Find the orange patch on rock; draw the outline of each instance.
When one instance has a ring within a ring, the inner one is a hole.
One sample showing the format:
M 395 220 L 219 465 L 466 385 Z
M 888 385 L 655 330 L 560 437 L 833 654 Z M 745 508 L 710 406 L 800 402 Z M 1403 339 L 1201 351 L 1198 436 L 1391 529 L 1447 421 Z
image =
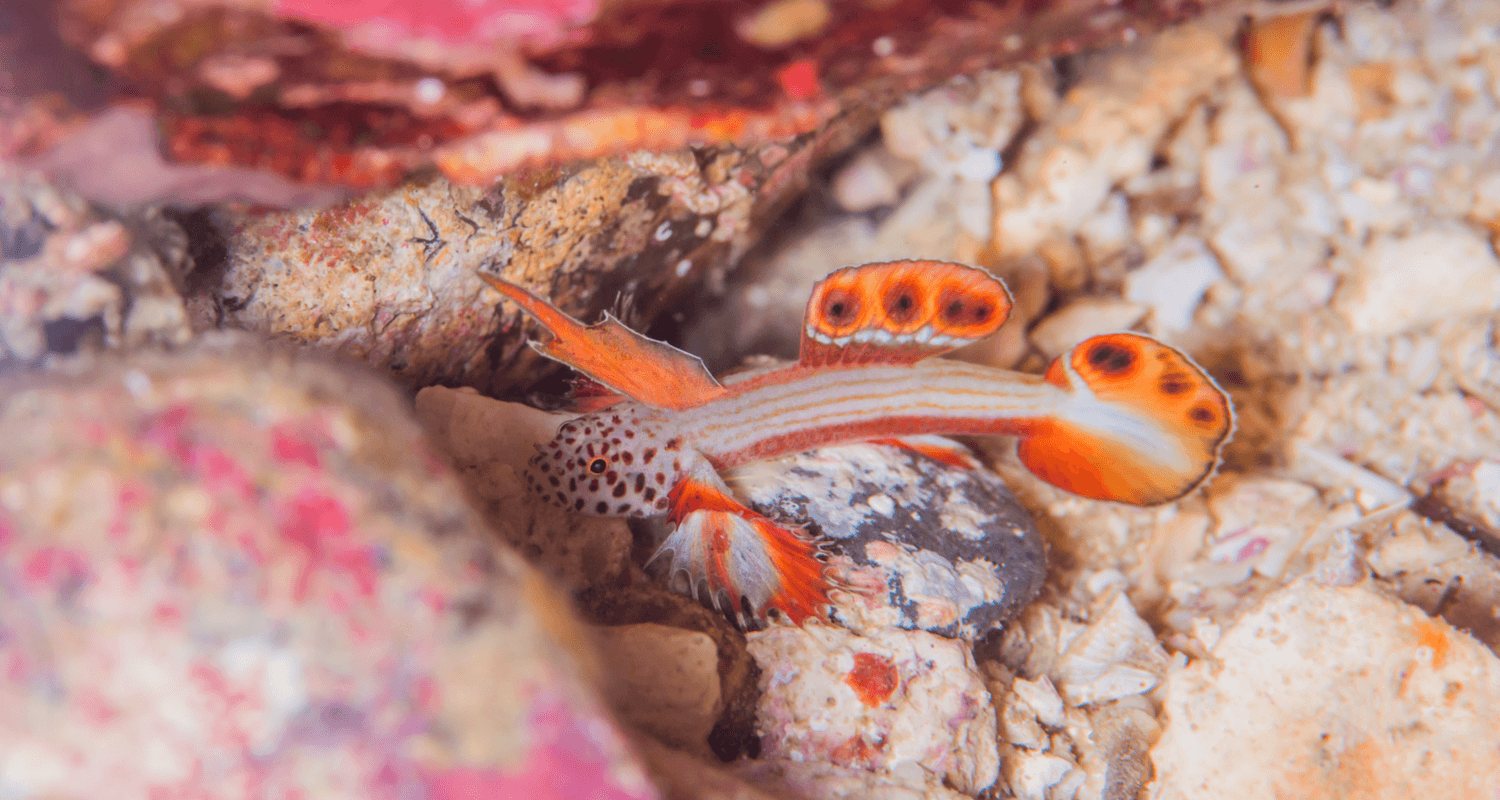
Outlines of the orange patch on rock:
M 1321 9 L 1291 15 L 1279 16 L 1255 22 L 1248 33 L 1245 42 L 1251 78 L 1263 90 L 1279 97 L 1304 97 L 1311 93 L 1311 76 L 1313 33 L 1322 13 Z
M 872 707 L 881 705 L 892 695 L 899 684 L 899 675 L 893 661 L 877 654 L 861 652 L 854 655 L 854 668 L 846 675 L 844 682 L 849 685 L 866 705 Z
M 1415 630 L 1418 646 L 1432 649 L 1433 653 L 1432 665 L 1434 669 L 1442 669 L 1448 658 L 1450 646 L 1450 640 L 1442 626 L 1432 621 L 1428 620 L 1417 623 Z

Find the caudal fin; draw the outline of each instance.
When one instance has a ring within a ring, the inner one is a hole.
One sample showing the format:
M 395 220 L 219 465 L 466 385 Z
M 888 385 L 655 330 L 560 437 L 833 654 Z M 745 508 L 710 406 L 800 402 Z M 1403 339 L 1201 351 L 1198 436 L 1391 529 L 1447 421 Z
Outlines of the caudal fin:
M 1086 497 L 1144 505 L 1162 504 L 1179 498 L 1211 478 L 1219 463 L 1221 450 L 1234 432 L 1234 414 L 1228 395 L 1187 355 L 1151 337 L 1134 333 L 1114 333 L 1089 338 L 1058 358 L 1047 371 L 1045 380 L 1070 391 L 1054 416 L 1039 422 L 1019 445 L 1019 457 L 1033 473 L 1057 486 Z

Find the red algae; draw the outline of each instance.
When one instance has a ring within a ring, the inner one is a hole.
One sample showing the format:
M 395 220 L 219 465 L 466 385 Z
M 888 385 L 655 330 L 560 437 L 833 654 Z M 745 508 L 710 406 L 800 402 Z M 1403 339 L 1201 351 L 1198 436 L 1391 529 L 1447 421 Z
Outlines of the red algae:
M 900 682 L 899 674 L 895 665 L 890 659 L 873 653 L 862 652 L 854 654 L 854 668 L 846 675 L 844 682 L 858 694 L 862 702 L 871 707 L 879 706 L 892 696 Z

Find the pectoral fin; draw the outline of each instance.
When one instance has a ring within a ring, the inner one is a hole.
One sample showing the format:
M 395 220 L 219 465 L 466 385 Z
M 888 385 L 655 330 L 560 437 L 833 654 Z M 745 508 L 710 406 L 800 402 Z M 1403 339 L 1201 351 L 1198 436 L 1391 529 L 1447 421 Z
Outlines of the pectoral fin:
M 969 448 L 949 438 L 936 435 L 910 435 L 872 440 L 872 443 L 891 445 L 917 453 L 939 462 L 961 469 L 976 469 L 983 466 Z
M 750 616 L 763 621 L 768 608 L 778 608 L 796 625 L 811 617 L 825 619 L 830 585 L 825 575 L 817 544 L 799 530 L 784 527 L 737 502 L 714 472 L 703 467 L 672 490 L 670 518 L 677 526 L 652 560 L 671 552 L 669 575 L 685 574 L 692 594 L 704 588 L 717 609 L 723 598 L 737 617 Z

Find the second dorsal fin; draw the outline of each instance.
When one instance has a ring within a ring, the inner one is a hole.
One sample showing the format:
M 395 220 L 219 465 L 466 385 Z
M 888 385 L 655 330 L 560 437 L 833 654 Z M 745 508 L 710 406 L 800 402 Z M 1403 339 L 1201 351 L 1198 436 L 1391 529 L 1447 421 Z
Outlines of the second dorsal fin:
M 909 363 L 978 341 L 994 333 L 1007 318 L 1013 302 L 1004 284 L 983 269 L 954 263 L 930 261 L 898 261 L 849 267 L 835 271 L 815 285 L 805 313 L 799 361 L 804 366 L 845 365 L 879 363 Z
M 546 343 L 532 342 L 532 347 L 544 355 L 578 370 L 613 391 L 650 406 L 679 410 L 696 407 L 727 391 L 709 373 L 697 357 L 633 331 L 608 313 L 600 323 L 587 326 L 527 290 L 480 271 L 481 278 L 536 319 L 554 337 Z

